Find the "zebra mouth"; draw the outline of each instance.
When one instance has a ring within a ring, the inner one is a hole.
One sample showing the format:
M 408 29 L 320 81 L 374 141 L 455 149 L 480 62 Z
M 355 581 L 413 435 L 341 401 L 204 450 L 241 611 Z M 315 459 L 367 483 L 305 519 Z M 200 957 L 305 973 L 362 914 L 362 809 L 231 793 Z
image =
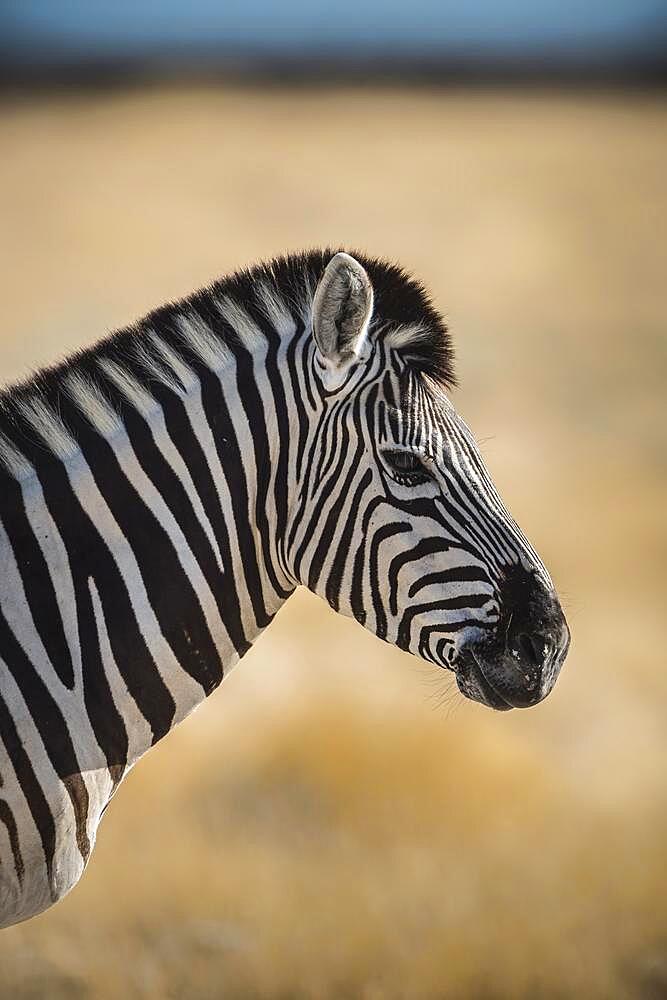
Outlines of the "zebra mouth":
M 457 684 L 462 694 L 469 699 L 480 703 L 497 711 L 507 711 L 515 707 L 502 697 L 487 678 L 480 664 L 472 651 L 466 651 L 459 654 L 455 667 L 455 672 Z

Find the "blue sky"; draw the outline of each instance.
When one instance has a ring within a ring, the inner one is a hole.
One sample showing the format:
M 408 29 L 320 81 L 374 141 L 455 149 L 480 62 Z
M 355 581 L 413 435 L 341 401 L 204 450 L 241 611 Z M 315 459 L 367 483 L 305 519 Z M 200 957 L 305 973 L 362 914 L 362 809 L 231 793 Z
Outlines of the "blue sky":
M 217 44 L 239 48 L 303 49 L 308 46 L 352 53 L 390 49 L 406 51 L 455 50 L 467 52 L 551 50 L 563 54 L 589 49 L 601 51 L 635 49 L 667 35 L 667 5 L 657 0 L 556 0 L 409 0 L 336 0 L 332 3 L 298 0 L 189 0 L 159 0 L 116 0 L 112 4 L 85 0 L 4 0 L 0 10 L 0 30 L 12 49 L 43 47 L 52 53 L 119 54 L 156 49 Z

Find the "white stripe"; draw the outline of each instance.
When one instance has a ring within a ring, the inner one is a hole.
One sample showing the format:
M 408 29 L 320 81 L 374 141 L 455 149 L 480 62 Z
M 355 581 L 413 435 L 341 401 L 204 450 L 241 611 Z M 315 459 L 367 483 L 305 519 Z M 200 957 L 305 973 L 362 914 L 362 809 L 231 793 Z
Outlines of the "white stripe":
M 18 481 L 26 479 L 34 475 L 34 470 L 32 466 L 25 456 L 13 446 L 13 445 L 0 431 L 0 461 L 5 467 L 11 476 Z
M 39 836 L 27 836 L 33 822 L 26 797 L 12 801 L 12 808 L 19 807 L 21 815 L 16 816 L 18 830 L 22 838 L 23 858 L 26 869 L 27 890 L 32 892 L 33 898 L 24 901 L 24 906 L 33 908 L 41 897 L 42 904 L 39 909 L 51 903 L 51 890 L 57 893 L 59 888 L 68 887 L 81 876 L 84 865 L 80 854 L 74 843 L 73 833 L 76 823 L 73 804 L 49 757 L 30 711 L 12 674 L 5 662 L 0 657 L 0 689 L 17 731 L 19 739 L 29 758 L 30 763 L 54 818 L 56 842 L 53 863 L 53 881 L 50 887 L 46 875 L 45 859 Z M 36 866 L 44 864 L 43 879 L 38 878 Z
M 141 415 L 148 419 L 151 414 L 158 408 L 159 404 L 148 390 L 127 370 L 110 358 L 100 358 L 97 363 L 100 368 Z
M 296 331 L 296 325 L 294 319 L 287 306 L 275 287 L 269 285 L 265 282 L 259 282 L 256 288 L 256 296 L 263 313 L 282 339 L 290 339 Z
M 62 684 L 44 646 L 31 614 L 23 583 L 12 546 L 0 520 L 0 551 L 2 555 L 3 585 L 0 591 L 0 607 L 9 627 L 27 658 L 28 658 L 66 719 L 80 719 L 80 723 L 74 727 L 71 733 L 72 741 L 77 758 L 83 770 L 105 765 L 104 758 L 87 715 L 83 709 L 83 692 L 80 684 L 71 691 Z
M 82 667 L 80 642 L 78 630 L 78 612 L 69 556 L 57 525 L 52 517 L 45 500 L 41 485 L 36 477 L 23 492 L 24 509 L 35 538 L 41 550 L 48 568 L 73 665 L 75 687 L 82 691 Z
M 50 451 L 64 462 L 78 452 L 78 445 L 53 407 L 40 398 L 35 396 L 19 400 L 16 405 L 18 411 L 36 432 Z
M 122 424 L 119 416 L 97 386 L 92 381 L 85 379 L 79 372 L 72 370 L 64 376 L 63 385 L 66 392 L 95 430 L 105 437 L 110 437 L 120 429 Z
M 172 369 L 162 361 L 162 363 L 151 353 L 143 342 L 139 341 L 134 346 L 134 353 L 144 371 L 149 382 L 154 381 L 160 382 L 179 398 L 183 397 L 184 389 L 176 377 Z
M 149 339 L 154 349 L 163 361 L 169 370 L 172 371 L 178 380 L 187 390 L 194 385 L 197 380 L 196 376 L 191 367 L 187 365 L 180 355 L 174 350 L 153 331 L 149 331 Z
M 139 757 L 151 747 L 153 736 L 151 727 L 140 710 L 129 690 L 126 682 L 119 670 L 113 655 L 102 605 L 94 579 L 91 576 L 88 580 L 88 587 L 92 603 L 103 667 L 116 708 L 122 718 L 128 738 L 128 768 L 139 759 Z
M 427 326 L 420 322 L 398 325 L 390 330 L 383 339 L 383 342 L 390 348 L 397 350 L 404 349 L 412 344 L 419 344 L 433 339 L 433 331 Z
M 232 328 L 242 346 L 251 353 L 262 351 L 266 352 L 267 346 L 267 340 L 261 330 L 247 312 L 244 307 L 228 296 L 224 295 L 215 298 L 216 305 L 221 315 Z
M 155 413 L 152 421 L 149 425 L 151 435 L 156 446 L 179 480 L 189 498 L 198 521 L 208 540 L 220 570 L 224 571 L 222 556 L 209 517 L 202 504 L 200 496 L 195 486 L 183 457 L 170 436 L 167 429 L 163 409 L 159 408 Z
M 162 528 L 169 539 L 182 568 L 199 600 L 213 642 L 220 651 L 223 664 L 227 655 L 231 655 L 234 649 L 208 583 L 179 525 L 159 492 L 142 468 L 126 435 L 120 435 L 110 443 L 121 469 L 124 474 Z
M 67 469 L 72 488 L 85 512 L 105 542 L 121 576 L 133 610 L 138 628 L 164 682 L 171 694 L 176 706 L 176 722 L 185 717 L 202 699 L 202 686 L 181 667 L 164 635 L 149 600 L 137 560 L 99 489 L 83 456 L 79 456 Z
M 211 371 L 220 372 L 231 364 L 234 359 L 233 353 L 227 345 L 218 337 L 213 332 L 203 320 L 194 313 L 190 312 L 177 315 L 175 321 L 176 325 L 184 340 L 192 351 Z
M 244 635 L 251 642 L 257 634 L 258 626 L 253 613 L 251 600 L 245 575 L 232 512 L 232 501 L 226 476 L 223 470 L 212 432 L 204 411 L 201 394 L 201 388 L 198 384 L 188 396 L 186 402 L 186 411 L 193 431 L 202 449 L 216 492 L 221 516 L 225 521 L 224 528 L 228 535 L 235 585 L 240 607 Z

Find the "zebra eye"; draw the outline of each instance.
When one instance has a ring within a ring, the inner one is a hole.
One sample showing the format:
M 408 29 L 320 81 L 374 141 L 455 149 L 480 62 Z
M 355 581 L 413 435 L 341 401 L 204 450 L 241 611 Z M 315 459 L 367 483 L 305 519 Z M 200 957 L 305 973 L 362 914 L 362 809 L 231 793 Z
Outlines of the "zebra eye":
M 431 477 L 418 456 L 411 452 L 398 450 L 384 450 L 383 455 L 384 459 L 388 466 L 393 479 L 402 485 L 412 486 L 428 481 Z

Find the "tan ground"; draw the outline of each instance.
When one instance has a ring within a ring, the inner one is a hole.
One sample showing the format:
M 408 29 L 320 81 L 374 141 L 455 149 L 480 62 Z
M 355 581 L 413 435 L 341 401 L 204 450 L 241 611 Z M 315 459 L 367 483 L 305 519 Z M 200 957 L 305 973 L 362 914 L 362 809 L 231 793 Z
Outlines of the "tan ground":
M 555 694 L 537 710 L 503 717 L 461 701 L 441 675 L 390 649 L 304 592 L 296 596 L 221 691 L 135 770 L 107 815 L 89 871 L 73 894 L 49 914 L 0 935 L 0 996 L 10 998 L 416 998 L 658 998 L 667 992 L 667 663 L 664 632 L 667 475 L 665 280 L 667 273 L 667 102 L 658 97 L 479 93 L 159 90 L 0 105 L 0 374 L 8 379 L 228 270 L 281 250 L 338 242 L 401 260 L 425 279 L 455 330 L 462 387 L 455 400 L 484 443 L 485 456 L 510 506 L 552 569 L 564 596 L 575 641 Z

